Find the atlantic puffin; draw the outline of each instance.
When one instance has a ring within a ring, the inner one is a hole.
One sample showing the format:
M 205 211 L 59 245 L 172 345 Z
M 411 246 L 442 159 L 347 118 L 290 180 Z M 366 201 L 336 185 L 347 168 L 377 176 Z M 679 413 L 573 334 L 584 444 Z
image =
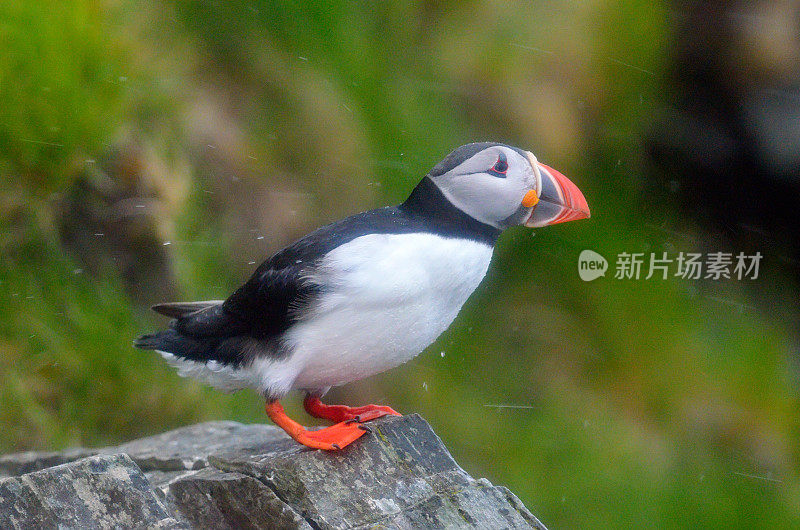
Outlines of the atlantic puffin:
M 183 376 L 190 376 L 227 392 L 251 387 L 265 397 L 268 417 L 299 443 L 314 449 L 340 450 L 370 430 L 363 423 L 385 415 L 400 415 L 388 406 L 369 405 L 358 407 L 324 404 L 320 399 L 329 389 L 388 370 L 411 359 L 432 343 L 450 324 L 486 274 L 497 239 L 504 229 L 517 225 L 537 227 L 590 217 L 588 205 L 580 190 L 562 174 L 539 162 L 531 152 L 494 141 L 459 146 L 431 169 L 402 204 L 367 211 L 324 226 L 273 255 L 258 267 L 250 279 L 224 300 L 158 304 L 152 309 L 173 319 L 166 330 L 139 337 L 134 343 L 137 348 L 155 350 Z M 309 431 L 286 415 L 279 401 L 292 390 L 305 391 L 304 408 L 310 415 L 336 422 L 332 427 Z

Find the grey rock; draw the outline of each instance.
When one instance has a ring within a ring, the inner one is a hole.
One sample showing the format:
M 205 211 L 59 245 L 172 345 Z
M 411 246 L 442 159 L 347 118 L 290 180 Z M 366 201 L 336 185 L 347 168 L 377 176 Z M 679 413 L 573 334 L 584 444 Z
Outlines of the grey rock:
M 0 527 L 25 529 L 32 528 L 130 528 L 139 527 L 179 529 L 189 527 L 172 516 L 163 502 L 158 499 L 141 470 L 126 454 L 91 457 L 16 477 L 0 479 Z
M 278 428 L 268 425 L 244 425 L 233 422 L 211 422 L 187 427 L 110 448 L 75 449 L 60 453 L 21 453 L 0 457 L 0 472 L 20 477 L 0 479 L 0 527 L 59 527 L 116 528 L 139 527 L 184 528 L 492 528 L 545 528 L 508 489 L 471 477 L 460 468 L 427 423 L 418 415 L 387 417 L 368 423 L 373 431 L 340 452 L 310 450 L 295 443 Z M 72 461 L 58 466 L 31 472 L 53 464 Z M 77 461 L 94 451 L 97 455 Z
M 279 499 L 273 491 L 257 479 L 237 473 L 228 473 L 208 468 L 179 478 L 170 484 L 168 497 L 176 511 L 186 521 L 198 528 L 237 529 L 245 528 L 262 529 L 311 529 L 310 525 L 291 507 Z

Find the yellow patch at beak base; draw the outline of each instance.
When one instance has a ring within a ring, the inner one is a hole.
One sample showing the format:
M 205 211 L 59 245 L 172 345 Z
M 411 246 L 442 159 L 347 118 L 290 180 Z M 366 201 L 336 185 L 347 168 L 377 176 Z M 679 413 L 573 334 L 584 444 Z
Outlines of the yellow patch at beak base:
M 539 198 L 535 190 L 529 190 L 524 196 L 521 203 L 523 207 L 532 207 L 539 203 Z

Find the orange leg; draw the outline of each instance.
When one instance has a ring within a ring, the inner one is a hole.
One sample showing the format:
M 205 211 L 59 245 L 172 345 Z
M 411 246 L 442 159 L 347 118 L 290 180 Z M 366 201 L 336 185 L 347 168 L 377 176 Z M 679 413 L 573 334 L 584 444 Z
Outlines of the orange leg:
M 392 415 L 399 416 L 401 415 L 389 407 L 370 404 L 365 406 L 357 407 L 351 407 L 343 405 L 329 405 L 322 403 L 318 396 L 307 395 L 304 401 L 304 408 L 311 416 L 330 420 L 334 422 L 345 422 L 350 421 L 363 422 L 372 420 L 387 415 Z
M 286 415 L 278 400 L 266 403 L 266 412 L 270 419 L 296 441 L 310 448 L 328 450 L 337 450 L 345 447 L 366 433 L 370 429 L 355 422 L 341 422 L 324 429 L 313 431 L 309 431 Z

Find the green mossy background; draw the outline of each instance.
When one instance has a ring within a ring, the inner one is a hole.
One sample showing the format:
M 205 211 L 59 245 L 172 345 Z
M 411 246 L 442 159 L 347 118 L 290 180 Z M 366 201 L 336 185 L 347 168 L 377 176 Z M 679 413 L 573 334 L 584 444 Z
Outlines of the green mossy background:
M 155 355 L 132 349 L 132 338 L 166 323 L 146 308 L 167 296 L 183 299 L 225 298 L 268 254 L 318 226 L 357 211 L 402 201 L 421 176 L 456 145 L 493 138 L 527 148 L 579 184 L 592 208 L 593 219 L 535 231 L 514 228 L 502 237 L 487 279 L 450 329 L 415 361 L 385 374 L 332 391 L 330 401 L 389 403 L 398 410 L 423 414 L 468 472 L 507 486 L 550 528 L 619 527 L 789 527 L 800 523 L 798 386 L 785 310 L 755 308 L 742 282 L 624 281 L 608 276 L 586 284 L 577 276 L 577 255 L 588 247 L 612 259 L 619 252 L 695 251 L 707 244 L 701 231 L 682 218 L 667 193 L 650 201 L 644 183 L 642 136 L 664 98 L 669 20 L 666 4 L 639 1 L 555 2 L 178 1 L 153 2 L 70 0 L 59 2 L 10 1 L 0 4 L 0 451 L 108 444 L 211 418 L 263 423 L 263 401 L 251 391 L 228 396 L 179 377 Z M 778 267 L 766 267 L 755 291 L 793 289 Z M 295 396 L 286 404 L 308 423 Z

